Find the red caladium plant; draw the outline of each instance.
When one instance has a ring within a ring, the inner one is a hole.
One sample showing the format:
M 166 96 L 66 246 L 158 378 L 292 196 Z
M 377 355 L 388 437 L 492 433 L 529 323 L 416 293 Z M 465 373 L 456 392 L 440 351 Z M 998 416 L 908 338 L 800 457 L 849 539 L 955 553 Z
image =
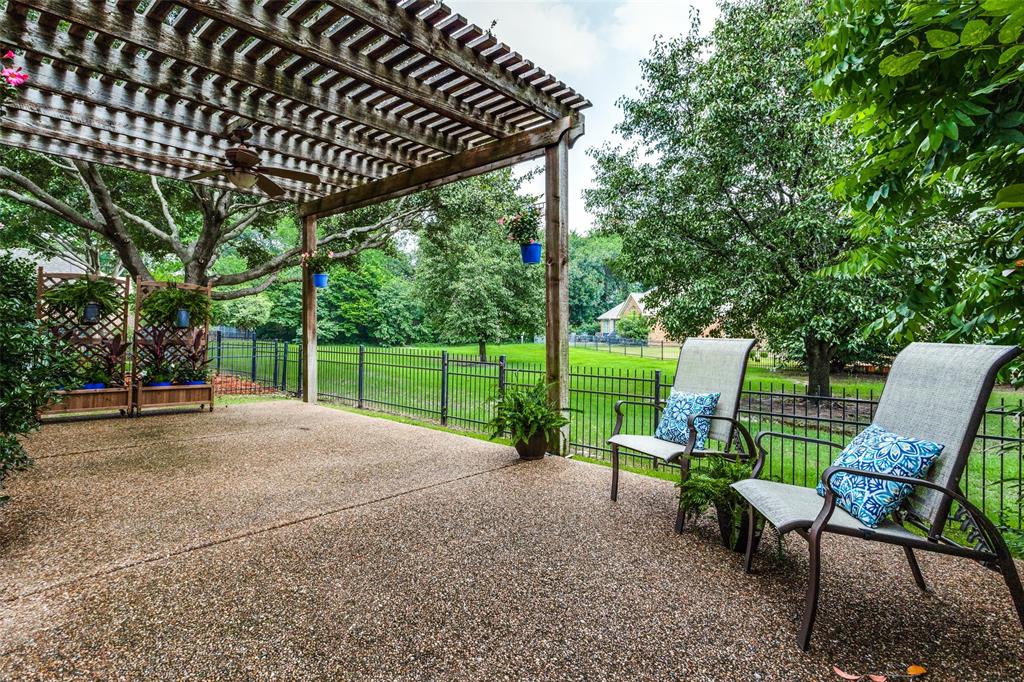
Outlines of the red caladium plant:
M 20 66 L 15 66 L 13 61 L 16 56 L 12 51 L 7 50 L 0 57 L 0 116 L 5 112 L 5 104 L 16 97 L 18 88 L 29 80 L 29 74 Z

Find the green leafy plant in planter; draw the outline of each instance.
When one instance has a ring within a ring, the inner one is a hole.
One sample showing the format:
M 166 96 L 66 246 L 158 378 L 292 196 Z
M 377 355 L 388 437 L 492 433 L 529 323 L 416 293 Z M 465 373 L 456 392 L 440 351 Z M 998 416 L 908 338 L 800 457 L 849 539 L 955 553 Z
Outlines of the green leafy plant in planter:
M 157 329 L 147 338 L 139 339 L 139 346 L 147 351 L 140 360 L 142 364 L 139 373 L 140 379 L 144 385 L 157 384 L 174 381 L 174 368 L 171 363 L 169 354 L 171 342 L 165 329 Z
M 210 301 L 205 292 L 182 288 L 172 284 L 164 288 L 156 289 L 143 300 L 140 307 L 140 312 L 143 318 L 151 323 L 168 324 L 176 326 L 179 319 L 179 310 L 187 311 L 190 326 L 203 326 L 210 320 Z
M 185 342 L 182 360 L 176 364 L 173 371 L 175 383 L 182 384 L 209 383 L 209 373 L 208 366 L 211 360 L 207 352 L 205 333 L 203 329 L 193 329 L 189 337 Z
M 495 412 L 487 427 L 492 431 L 491 440 L 506 434 L 511 440 L 522 459 L 538 459 L 544 456 L 548 443 L 559 437 L 561 428 L 570 422 L 548 399 L 547 386 L 542 381 L 529 388 L 509 388 L 494 402 Z
M 101 361 L 87 364 L 82 367 L 78 378 L 82 388 L 104 388 L 110 385 L 112 380 L 110 374 L 107 370 L 104 363 Z
M 308 268 L 309 272 L 313 274 L 322 274 L 329 273 L 335 264 L 330 252 L 326 250 L 317 250 L 303 256 L 302 261 Z
M 509 241 L 521 245 L 529 244 L 538 242 L 540 237 L 540 208 L 535 205 L 528 205 L 521 212 L 499 218 L 497 223 L 508 230 Z
M 47 304 L 56 310 L 73 312 L 77 319 L 84 324 L 90 324 L 106 317 L 117 310 L 122 302 L 118 284 L 109 280 L 83 277 L 59 284 L 45 293 L 43 297 Z
M 130 346 L 119 333 L 113 337 L 102 341 L 100 345 L 102 353 L 101 358 L 102 366 L 108 378 L 108 384 L 121 383 L 119 378 L 123 377 L 124 367 L 124 360 Z
M 701 514 L 713 505 L 717 513 L 723 545 L 739 552 L 746 551 L 748 524 L 747 506 L 744 500 L 730 484 L 751 477 L 751 466 L 745 462 L 733 459 L 728 456 L 714 455 L 702 459 L 701 465 L 691 469 L 688 478 L 677 485 L 680 490 L 679 505 L 687 513 Z

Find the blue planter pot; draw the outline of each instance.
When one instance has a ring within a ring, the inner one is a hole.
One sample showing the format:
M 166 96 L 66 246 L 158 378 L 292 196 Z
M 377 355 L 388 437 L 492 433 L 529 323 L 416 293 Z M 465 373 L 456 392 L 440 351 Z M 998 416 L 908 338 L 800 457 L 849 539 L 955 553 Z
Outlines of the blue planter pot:
M 95 390 L 102 389 L 106 388 L 106 384 L 101 382 L 95 383 L 85 383 L 82 388 L 86 390 Z
M 328 287 L 328 281 L 329 277 L 328 273 L 314 273 L 312 276 L 313 280 L 313 284 L 315 288 L 322 289 Z
M 541 262 L 542 248 L 541 244 L 538 242 L 527 244 L 520 244 L 522 261 L 525 264 L 537 264 Z
M 188 310 L 184 309 L 178 309 L 175 318 L 175 326 L 178 328 L 188 328 L 190 324 L 190 314 Z
M 206 385 L 207 381 L 186 381 L 181 383 L 183 384 L 181 385 L 194 386 Z
M 173 382 L 167 381 L 161 381 L 157 382 L 147 382 L 144 386 L 151 387 L 162 387 L 171 386 Z

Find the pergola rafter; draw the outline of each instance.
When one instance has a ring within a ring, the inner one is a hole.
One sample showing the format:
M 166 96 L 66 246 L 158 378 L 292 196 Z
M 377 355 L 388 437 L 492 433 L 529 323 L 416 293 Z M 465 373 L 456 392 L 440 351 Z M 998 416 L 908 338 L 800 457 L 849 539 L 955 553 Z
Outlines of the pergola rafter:
M 567 407 L 567 304 L 566 151 L 583 130 L 581 110 L 591 106 L 586 99 L 484 30 L 434 0 L 7 0 L 0 24 L 0 47 L 15 49 L 29 64 L 32 78 L 0 124 L 0 144 L 179 179 L 221 164 L 229 128 L 245 124 L 254 133 L 251 142 L 268 165 L 311 173 L 323 179 L 317 186 L 282 180 L 286 200 L 297 203 L 307 250 L 315 247 L 317 219 L 543 156 L 546 160 L 546 200 L 548 381 L 554 384 L 553 397 Z M 315 401 L 315 291 L 306 279 L 304 287 L 304 398 Z M 220 177 L 201 181 L 210 186 L 231 187 Z

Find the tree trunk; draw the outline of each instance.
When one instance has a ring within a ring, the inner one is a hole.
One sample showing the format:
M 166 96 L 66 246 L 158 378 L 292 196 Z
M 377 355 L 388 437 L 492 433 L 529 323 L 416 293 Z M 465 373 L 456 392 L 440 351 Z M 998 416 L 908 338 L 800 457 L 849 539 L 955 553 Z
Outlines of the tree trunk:
M 807 337 L 804 342 L 805 348 L 806 363 L 808 372 L 808 383 L 806 392 L 808 396 L 831 396 L 830 377 L 831 363 L 836 349 L 829 343 L 813 337 Z
M 479 359 L 482 363 L 487 361 L 486 352 L 486 341 L 482 339 L 478 341 L 478 347 Z

